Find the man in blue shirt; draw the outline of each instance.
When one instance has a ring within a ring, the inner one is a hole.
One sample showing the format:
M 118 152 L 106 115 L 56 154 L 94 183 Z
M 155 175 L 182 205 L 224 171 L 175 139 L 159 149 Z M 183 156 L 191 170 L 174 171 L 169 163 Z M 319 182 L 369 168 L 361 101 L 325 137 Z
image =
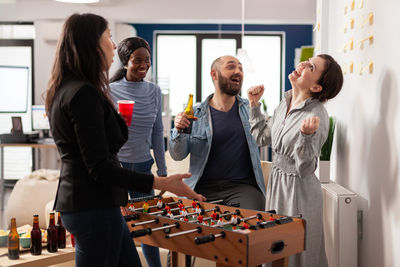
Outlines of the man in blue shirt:
M 223 199 L 225 204 L 234 203 L 240 203 L 240 208 L 259 210 L 265 210 L 265 187 L 260 162 L 258 146 L 250 133 L 248 100 L 242 98 L 238 95 L 242 87 L 243 75 L 242 65 L 237 58 L 230 56 L 223 56 L 216 59 L 211 66 L 211 75 L 215 88 L 215 93 L 211 95 L 203 102 L 194 108 L 194 116 L 198 119 L 193 122 L 191 135 L 180 132 L 189 125 L 188 116 L 183 112 L 178 114 L 175 119 L 175 127 L 171 132 L 169 147 L 170 154 L 174 160 L 182 160 L 190 154 L 190 170 L 192 177 L 184 181 L 199 193 L 204 195 L 208 201 Z

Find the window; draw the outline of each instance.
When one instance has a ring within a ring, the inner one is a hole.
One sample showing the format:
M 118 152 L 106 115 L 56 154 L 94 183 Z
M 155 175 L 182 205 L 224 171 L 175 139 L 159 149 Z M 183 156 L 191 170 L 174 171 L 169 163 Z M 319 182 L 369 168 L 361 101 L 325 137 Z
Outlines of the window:
M 240 33 L 225 33 L 221 34 L 211 33 L 180 33 L 156 32 L 155 66 L 156 80 L 160 87 L 167 81 L 170 97 L 170 103 L 171 113 L 173 116 L 182 111 L 185 104 L 190 93 L 194 93 L 196 102 L 200 102 L 205 100 L 207 96 L 214 92 L 214 88 L 210 75 L 210 68 L 213 61 L 218 57 L 224 55 L 236 55 L 237 49 L 243 47 Z M 283 33 L 280 32 L 276 33 L 254 33 L 243 37 L 243 46 L 247 51 L 249 57 L 255 71 L 244 73 L 244 80 L 241 93 L 243 98 L 247 98 L 246 92 L 249 87 L 255 85 L 264 84 L 266 91 L 263 97 L 268 108 L 269 114 L 276 108 L 280 101 L 283 89 Z
M 0 97 L 7 96 L 7 106 L 15 108 L 9 112 L 0 112 L 0 133 L 9 133 L 12 126 L 11 116 L 20 116 L 22 120 L 23 128 L 25 132 L 31 131 L 31 108 L 33 96 L 33 73 L 32 69 L 33 63 L 33 45 L 34 27 L 32 24 L 4 25 L 0 25 L 0 65 L 6 67 L 2 70 L 18 70 L 22 72 L 18 74 L 18 80 L 5 87 L 0 85 Z M 32 148 L 22 148 L 6 147 L 4 150 L 4 175 L 5 179 L 17 179 L 22 178 L 32 171 Z M 19 95 L 24 99 L 22 102 L 20 97 L 14 99 L 16 87 L 20 82 L 27 83 L 28 90 L 20 93 L 28 95 Z M 16 109 L 17 106 L 21 106 L 24 101 L 24 107 Z
M 157 49 L 158 53 L 156 54 L 157 70 L 157 82 L 163 91 L 169 91 L 169 97 L 171 112 L 175 115 L 182 110 L 187 101 L 188 94 L 195 94 L 196 90 L 196 40 L 195 36 L 189 35 L 161 35 L 157 40 Z
M 0 65 L 0 81 L 2 81 L 0 85 L 0 112 L 6 113 L 21 112 L 27 112 L 28 100 L 28 95 L 30 90 L 29 81 L 29 68 L 26 66 L 8 66 Z M 12 89 L 12 95 L 10 92 Z

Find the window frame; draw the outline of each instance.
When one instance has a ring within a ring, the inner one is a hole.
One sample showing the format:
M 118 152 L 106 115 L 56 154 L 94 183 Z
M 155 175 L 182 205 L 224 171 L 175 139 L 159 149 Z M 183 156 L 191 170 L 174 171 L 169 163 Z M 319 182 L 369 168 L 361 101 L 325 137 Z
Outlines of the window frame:
M 157 55 L 158 51 L 157 50 L 158 36 L 163 35 L 176 35 L 180 36 L 187 35 L 196 36 L 196 92 L 195 102 L 201 102 L 202 96 L 202 81 L 201 77 L 202 63 L 202 39 L 236 39 L 236 49 L 242 48 L 242 33 L 237 31 L 226 31 L 222 32 L 216 31 L 174 31 L 156 30 L 153 35 L 154 37 L 153 56 L 154 54 L 153 61 L 154 68 L 153 75 L 154 80 L 158 84 Z M 284 80 L 285 60 L 285 31 L 252 31 L 246 33 L 244 37 L 249 36 L 276 36 L 280 37 L 280 46 L 281 50 L 280 57 L 280 63 L 281 67 L 280 70 L 280 100 L 282 99 L 285 88 Z

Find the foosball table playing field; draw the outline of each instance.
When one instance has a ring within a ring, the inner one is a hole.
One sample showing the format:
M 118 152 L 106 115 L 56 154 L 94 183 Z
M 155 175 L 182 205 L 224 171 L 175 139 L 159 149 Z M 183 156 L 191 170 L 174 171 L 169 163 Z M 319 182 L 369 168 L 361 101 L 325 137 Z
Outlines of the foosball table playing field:
M 221 205 L 222 201 L 204 202 L 174 197 L 158 198 L 149 199 L 133 200 L 122 211 L 132 236 L 135 241 L 158 247 L 168 249 L 172 251 L 215 261 L 218 267 L 227 266 L 255 266 L 272 261 L 272 266 L 287 266 L 287 257 L 305 250 L 305 221 L 296 217 L 288 217 L 266 212 L 262 212 Z M 172 256 L 172 266 L 178 265 L 173 261 L 177 258 Z

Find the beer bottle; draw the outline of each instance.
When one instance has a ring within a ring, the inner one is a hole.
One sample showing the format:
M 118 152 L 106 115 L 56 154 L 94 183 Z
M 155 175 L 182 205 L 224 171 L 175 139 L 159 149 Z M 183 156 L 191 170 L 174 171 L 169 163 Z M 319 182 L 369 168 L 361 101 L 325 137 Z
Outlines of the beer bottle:
M 51 214 L 50 212 L 50 221 L 49 226 L 47 230 L 47 248 L 48 252 L 57 252 L 58 250 L 58 240 L 57 229 L 55 225 L 55 216 L 53 211 Z
M 19 235 L 16 228 L 16 220 L 15 218 L 11 218 L 11 223 L 10 232 L 8 236 L 8 258 L 11 259 L 19 259 Z
M 62 223 L 61 219 L 60 212 L 58 212 L 58 218 L 56 228 L 57 228 L 58 240 L 58 248 L 65 248 L 66 246 L 66 231 Z
M 33 215 L 33 227 L 31 231 L 31 244 L 30 251 L 32 255 L 41 255 L 42 249 L 42 235 L 41 231 L 39 227 L 39 215 L 35 215 L 37 214 Z
M 190 134 L 192 130 L 193 118 L 194 118 L 193 101 L 193 94 L 189 94 L 189 97 L 187 105 L 184 111 L 185 114 L 189 117 L 190 125 L 182 130 L 182 133 Z

